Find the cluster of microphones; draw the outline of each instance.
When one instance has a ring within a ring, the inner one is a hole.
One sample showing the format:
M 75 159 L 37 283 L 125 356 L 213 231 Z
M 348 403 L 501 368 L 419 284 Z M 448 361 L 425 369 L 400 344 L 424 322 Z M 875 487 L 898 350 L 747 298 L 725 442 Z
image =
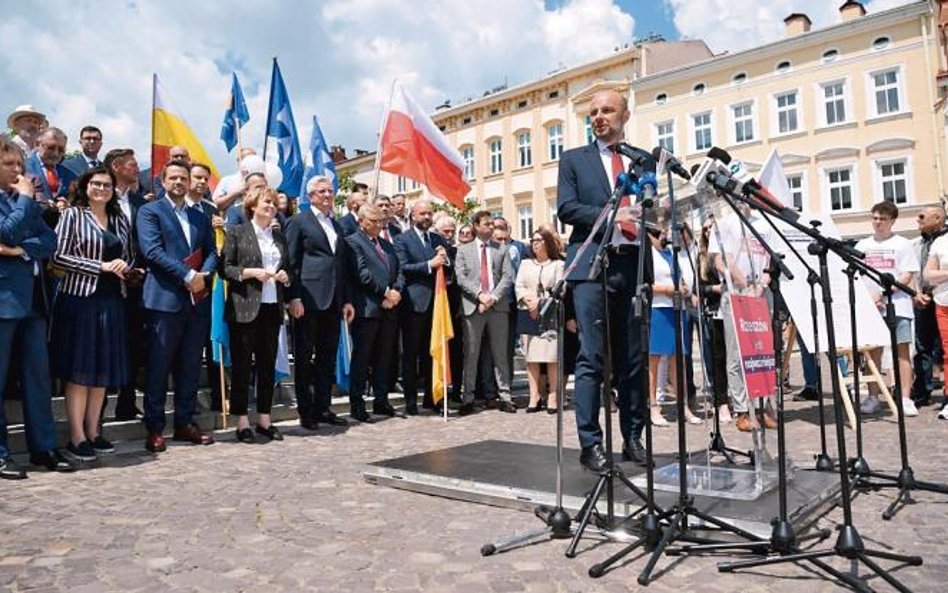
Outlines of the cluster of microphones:
M 703 162 L 693 165 L 689 172 L 680 160 L 660 146 L 656 147 L 650 152 L 621 141 L 614 150 L 630 159 L 633 165 L 641 168 L 648 175 L 655 172 L 658 164 L 662 163 L 665 170 L 687 181 L 691 182 L 699 196 L 722 192 L 734 195 L 741 195 L 750 202 L 768 211 L 772 211 L 795 221 L 800 217 L 798 211 L 784 205 L 764 187 L 753 178 L 741 161 L 735 160 L 723 149 L 714 146 L 709 150 Z M 644 186 L 647 194 L 655 191 L 654 186 L 648 184 Z

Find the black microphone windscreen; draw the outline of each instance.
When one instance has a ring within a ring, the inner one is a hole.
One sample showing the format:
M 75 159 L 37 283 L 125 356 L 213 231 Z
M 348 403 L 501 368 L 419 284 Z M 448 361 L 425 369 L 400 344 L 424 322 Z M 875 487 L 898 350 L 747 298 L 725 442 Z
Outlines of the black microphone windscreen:
M 651 155 L 656 161 L 660 160 L 661 155 L 662 151 L 662 147 L 661 146 L 657 146 L 652 149 Z
M 710 149 L 707 154 L 707 157 L 713 159 L 720 161 L 725 164 L 729 164 L 732 160 L 730 155 L 724 150 L 715 146 Z
M 699 169 L 700 169 L 701 165 L 700 163 L 697 163 L 691 166 L 690 173 L 692 177 L 694 177 Z

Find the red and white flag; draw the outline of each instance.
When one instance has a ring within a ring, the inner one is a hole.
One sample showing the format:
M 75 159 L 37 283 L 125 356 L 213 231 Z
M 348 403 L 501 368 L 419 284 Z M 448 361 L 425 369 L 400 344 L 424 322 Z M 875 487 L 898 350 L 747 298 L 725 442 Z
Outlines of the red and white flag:
M 470 190 L 470 186 L 463 178 L 464 162 L 457 150 L 449 144 L 444 135 L 425 112 L 397 81 L 394 86 L 389 108 L 382 131 L 380 147 L 380 169 L 390 173 L 412 179 L 426 186 L 429 192 L 459 207 L 463 207 L 463 200 Z

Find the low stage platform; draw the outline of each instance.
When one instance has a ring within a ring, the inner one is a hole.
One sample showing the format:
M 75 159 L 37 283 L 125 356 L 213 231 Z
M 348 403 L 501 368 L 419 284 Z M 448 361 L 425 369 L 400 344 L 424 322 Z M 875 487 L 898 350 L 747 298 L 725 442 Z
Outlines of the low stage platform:
M 555 505 L 555 446 L 495 440 L 494 439 L 371 463 L 361 469 L 366 482 L 437 496 L 503 507 L 531 510 L 540 505 Z M 789 482 L 788 497 L 789 518 L 798 535 L 834 505 L 840 493 L 838 473 L 797 470 Z M 778 496 L 775 488 L 750 501 L 700 495 L 695 497 L 696 508 L 763 538 L 770 537 L 772 519 L 778 515 Z M 563 487 L 563 506 L 573 515 L 582 505 L 585 497 L 598 477 L 579 466 L 579 450 L 564 448 Z M 621 486 L 617 491 L 616 515 L 629 515 L 644 503 Z M 656 503 L 662 507 L 674 505 L 678 493 L 655 490 Z M 628 463 L 618 463 L 630 479 L 644 473 L 644 468 Z M 659 467 L 675 462 L 675 456 L 658 454 L 654 460 Z M 707 459 L 704 450 L 691 455 L 690 463 L 702 463 Z M 605 513 L 605 497 L 599 508 Z

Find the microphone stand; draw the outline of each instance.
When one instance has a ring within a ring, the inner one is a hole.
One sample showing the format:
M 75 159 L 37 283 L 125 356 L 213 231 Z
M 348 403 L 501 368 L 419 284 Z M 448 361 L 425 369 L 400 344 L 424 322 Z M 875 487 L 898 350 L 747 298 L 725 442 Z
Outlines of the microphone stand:
M 823 558 L 840 557 L 853 561 L 859 561 L 899 591 L 911 593 L 909 589 L 875 562 L 874 558 L 880 558 L 918 566 L 922 564 L 922 558 L 873 549 L 867 549 L 853 523 L 851 500 L 851 484 L 845 462 L 838 465 L 841 489 L 841 505 L 843 512 L 843 522 L 835 545 L 830 549 L 801 551 L 794 546 L 789 549 L 775 557 L 720 563 L 717 568 L 722 572 L 732 572 L 738 569 L 784 563 L 795 563 L 804 559 L 860 592 L 872 592 L 871 588 L 855 575 L 843 573 L 824 562 Z M 851 264 L 860 254 L 837 239 L 827 237 L 772 210 L 769 213 L 815 240 L 808 249 L 810 253 L 818 256 L 821 279 L 821 286 L 827 331 L 827 342 L 830 359 L 836 361 L 838 356 L 833 318 L 832 295 L 829 283 L 828 254 L 830 250 Z M 838 373 L 831 373 L 833 391 L 835 428 L 839 460 L 847 460 L 845 435 L 843 424 L 841 387 Z M 724 190 L 719 184 L 720 176 L 713 172 L 708 175 L 708 181 L 717 188 Z M 757 191 L 745 186 L 750 193 Z
M 688 480 L 688 455 L 686 437 L 685 410 L 687 396 L 684 386 L 683 326 L 683 306 L 680 284 L 681 273 L 678 256 L 681 246 L 678 217 L 671 175 L 668 171 L 669 207 L 671 214 L 672 242 L 673 250 L 672 265 L 674 320 L 676 357 L 675 362 L 679 378 L 676 387 L 677 396 L 678 460 L 679 494 L 676 504 L 660 515 L 669 522 L 660 539 L 651 551 L 651 555 L 636 581 L 641 585 L 647 585 L 651 580 L 651 574 L 661 556 L 674 541 L 688 541 L 706 543 L 717 543 L 713 540 L 695 535 L 689 527 L 689 517 L 697 518 L 707 525 L 712 525 L 722 532 L 729 532 L 750 541 L 760 540 L 753 534 L 696 508 L 694 504 L 694 496 L 689 493 Z M 616 562 L 618 554 L 602 564 Z M 640 259 L 645 248 L 643 235 L 643 245 L 640 249 Z M 643 348 L 648 348 L 648 342 L 644 342 Z M 650 421 L 645 428 L 650 431 Z M 652 463 L 649 455 L 649 470 Z
M 577 515 L 578 525 L 565 553 L 568 558 L 575 558 L 577 546 L 594 516 L 598 527 L 614 531 L 616 525 L 614 509 L 615 503 L 615 480 L 619 481 L 639 498 L 647 501 L 647 505 L 632 513 L 630 519 L 648 507 L 654 513 L 654 501 L 649 487 L 649 495 L 643 492 L 629 480 L 615 464 L 612 440 L 612 347 L 608 301 L 608 286 L 609 250 L 615 229 L 615 221 L 621 197 L 627 194 L 629 180 L 635 176 L 632 171 L 635 161 L 629 164 L 629 171 L 619 175 L 614 191 L 605 207 L 609 211 L 586 281 L 592 281 L 598 277 L 601 291 L 603 318 L 604 353 L 602 383 L 600 393 L 600 405 L 604 412 L 604 447 L 608 465 L 601 473 L 595 485 L 587 496 Z M 604 492 L 606 496 L 606 518 L 602 517 L 598 510 L 598 503 Z M 640 230 L 645 230 L 645 205 L 640 221 Z M 651 447 L 650 433 L 646 432 L 649 451 Z M 647 432 L 650 426 L 646 423 Z
M 856 266 L 850 264 L 843 270 L 847 277 L 848 292 L 850 305 L 851 345 L 853 356 L 853 404 L 856 421 L 855 431 L 857 452 L 856 457 L 848 460 L 849 468 L 855 481 L 855 486 L 864 488 L 870 485 L 865 479 L 869 477 L 870 467 L 863 454 L 862 413 L 861 409 L 859 352 L 856 317 L 856 308 L 855 277 L 858 271 Z
M 830 535 L 829 529 L 819 529 L 800 537 L 796 536 L 794 528 L 789 519 L 787 496 L 788 491 L 786 438 L 782 356 L 784 349 L 782 327 L 786 314 L 777 313 L 772 316 L 772 328 L 777 391 L 776 396 L 778 482 L 778 517 L 773 520 L 770 540 L 690 546 L 669 550 L 670 554 L 736 550 L 744 550 L 760 554 L 778 553 L 784 554 L 796 551 L 798 542 L 815 538 L 824 539 Z M 752 233 L 763 248 L 767 251 L 770 261 L 767 271 L 770 278 L 769 286 L 774 300 L 774 310 L 780 312 L 786 309 L 780 286 L 781 274 L 792 280 L 793 275 L 782 261 L 782 255 L 777 253 L 763 239 L 728 193 L 722 193 L 722 197 L 735 212 L 741 221 Z M 767 221 L 776 232 L 781 233 L 771 220 L 761 211 Z M 781 234 L 785 242 L 790 245 L 786 238 Z
M 911 496 L 912 490 L 920 490 L 944 494 L 948 494 L 948 485 L 916 480 L 911 466 L 909 465 L 901 383 L 901 370 L 898 358 L 897 321 L 893 299 L 893 289 L 897 289 L 911 296 L 915 296 L 915 290 L 899 282 L 889 273 L 882 273 L 860 262 L 850 262 L 851 265 L 858 267 L 860 272 L 881 286 L 886 300 L 886 323 L 888 327 L 895 384 L 895 394 L 901 466 L 898 476 L 869 470 L 866 462 L 863 475 L 857 477 L 857 485 L 874 488 L 894 487 L 899 489 L 896 498 L 881 515 L 884 520 L 890 520 L 902 505 L 914 502 Z M 883 483 L 867 481 L 869 477 L 883 480 Z M 861 445 L 861 433 L 857 432 L 857 444 Z
M 570 516 L 563 507 L 563 411 L 565 400 L 564 344 L 565 340 L 565 299 L 568 286 L 563 277 L 549 290 L 549 297 L 539 314 L 540 319 L 546 318 L 550 307 L 555 307 L 557 324 L 557 358 L 560 362 L 557 366 L 557 399 L 559 403 L 556 416 L 556 461 L 555 506 L 551 508 L 545 505 L 538 506 L 534 511 L 535 516 L 544 523 L 545 527 L 523 534 L 515 535 L 508 539 L 495 543 L 484 544 L 480 551 L 483 557 L 551 540 L 570 538 L 573 532 Z

